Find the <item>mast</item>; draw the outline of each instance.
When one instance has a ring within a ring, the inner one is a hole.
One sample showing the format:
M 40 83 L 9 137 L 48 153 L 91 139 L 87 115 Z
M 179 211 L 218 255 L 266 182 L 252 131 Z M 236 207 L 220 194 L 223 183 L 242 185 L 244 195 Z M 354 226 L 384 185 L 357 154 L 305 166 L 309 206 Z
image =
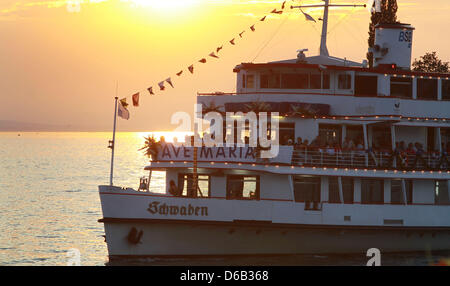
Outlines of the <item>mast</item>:
M 321 56 L 325 56 L 328 57 L 329 55 L 329 53 L 327 47 L 327 32 L 328 22 L 329 4 L 329 0 L 324 0 L 325 4 L 324 3 L 324 8 L 323 21 L 321 38 L 320 53 Z
M 114 121 L 113 128 L 113 140 L 109 141 L 109 144 L 108 149 L 109 147 L 112 151 L 111 158 L 110 180 L 110 186 L 113 186 L 113 170 L 114 158 L 115 140 L 116 127 L 117 117 L 117 108 L 118 98 L 116 95 L 115 100 Z
M 304 8 L 314 8 L 323 7 L 324 11 L 322 21 L 323 21 L 321 37 L 320 53 L 320 57 L 321 56 L 329 57 L 329 53 L 327 48 L 328 18 L 329 11 L 329 7 L 366 7 L 366 4 L 329 4 L 330 0 L 322 0 L 325 2 L 324 4 L 310 5 L 291 6 L 291 9 L 298 8 L 299 8 L 303 14 L 308 15 L 300 9 Z

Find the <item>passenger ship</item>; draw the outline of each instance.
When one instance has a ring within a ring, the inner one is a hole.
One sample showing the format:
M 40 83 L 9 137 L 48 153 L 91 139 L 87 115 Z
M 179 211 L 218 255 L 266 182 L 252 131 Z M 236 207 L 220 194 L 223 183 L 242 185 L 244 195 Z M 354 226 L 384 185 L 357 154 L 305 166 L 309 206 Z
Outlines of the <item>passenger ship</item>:
M 300 50 L 296 59 L 264 63 L 242 63 L 234 68 L 238 80 L 236 93 L 199 94 L 197 100 L 206 109 L 213 106 L 220 112 L 249 112 L 257 104 L 261 110 L 279 114 L 278 136 L 281 145 L 277 157 L 261 161 L 250 146 L 188 147 L 161 142 L 157 156 L 145 168 L 151 175 L 154 170 L 166 172 L 166 189 L 163 194 L 150 192 L 148 179 L 142 180 L 139 190 L 109 185 L 99 186 L 105 232 L 110 257 L 142 257 L 278 254 L 364 253 L 371 248 L 378 248 L 382 253 L 450 249 L 450 215 L 449 192 L 450 169 L 448 153 L 450 144 L 450 74 L 415 72 L 411 70 L 411 58 L 413 27 L 407 24 L 379 24 L 376 28 L 375 46 L 371 51 L 374 56 L 374 68 L 368 68 L 366 61 L 360 63 L 330 56 L 326 44 L 329 1 L 325 1 L 320 55 L 307 57 L 304 50 Z M 171 195 L 168 188 L 174 184 L 182 193 L 178 196 Z M 242 130 L 241 138 L 249 134 Z M 271 135 L 278 131 L 268 129 Z

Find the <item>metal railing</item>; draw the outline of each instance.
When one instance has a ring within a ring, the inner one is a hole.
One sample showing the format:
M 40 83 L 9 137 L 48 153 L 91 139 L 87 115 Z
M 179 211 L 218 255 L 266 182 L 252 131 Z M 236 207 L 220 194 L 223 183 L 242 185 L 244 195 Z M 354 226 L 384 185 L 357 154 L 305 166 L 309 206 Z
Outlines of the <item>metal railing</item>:
M 345 151 L 333 148 L 328 148 L 306 149 L 293 150 L 292 161 L 292 165 L 303 166 L 324 166 L 341 167 L 364 168 L 387 168 L 410 169 L 427 169 L 446 170 L 450 169 L 450 156 L 443 157 L 438 153 L 431 152 L 420 155 L 412 154 L 397 154 L 387 151 L 371 151 L 359 150 Z

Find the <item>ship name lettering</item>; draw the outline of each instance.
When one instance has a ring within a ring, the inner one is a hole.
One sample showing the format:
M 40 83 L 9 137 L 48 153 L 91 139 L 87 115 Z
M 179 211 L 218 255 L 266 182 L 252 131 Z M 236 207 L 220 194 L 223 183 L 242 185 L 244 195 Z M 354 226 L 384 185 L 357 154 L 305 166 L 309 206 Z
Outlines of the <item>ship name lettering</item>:
M 157 214 L 166 216 L 170 215 L 193 216 L 193 215 L 198 216 L 208 216 L 208 207 L 203 207 L 193 206 L 190 204 L 187 206 L 168 205 L 164 203 L 162 205 L 159 201 L 154 201 L 149 204 L 147 211 L 153 214 Z

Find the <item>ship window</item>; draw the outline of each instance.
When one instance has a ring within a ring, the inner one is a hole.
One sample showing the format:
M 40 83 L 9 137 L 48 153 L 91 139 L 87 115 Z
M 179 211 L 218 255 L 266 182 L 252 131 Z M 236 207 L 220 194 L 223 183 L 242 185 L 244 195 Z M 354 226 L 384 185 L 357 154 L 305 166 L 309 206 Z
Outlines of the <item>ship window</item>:
M 279 89 L 280 87 L 280 75 L 278 74 L 262 74 L 264 75 L 260 75 L 260 88 L 270 88 Z
M 391 77 L 390 82 L 390 90 L 391 96 L 403 98 L 407 98 L 411 99 L 412 97 L 412 78 L 401 78 Z
M 242 76 L 242 88 L 246 88 L 246 76 L 244 73 Z
M 259 176 L 247 176 L 235 175 L 231 175 L 227 177 L 227 199 L 259 199 Z
M 339 74 L 338 77 L 338 88 L 341 89 L 351 89 L 351 75 L 347 74 Z
M 246 87 L 249 88 L 253 88 L 255 87 L 254 82 L 254 75 L 247 75 L 246 78 Z
M 384 184 L 383 180 L 371 179 L 362 179 L 361 182 L 361 202 L 364 204 L 383 204 L 384 202 Z
M 308 76 L 310 75 L 306 74 L 282 74 L 281 77 L 281 88 L 284 89 L 308 89 L 309 87 L 308 80 L 309 82 Z
M 329 89 L 330 87 L 330 78 L 329 74 L 327 74 L 323 73 L 323 82 L 321 83 L 322 74 L 311 74 L 310 77 L 310 89 Z M 322 86 L 323 83 L 323 88 Z
M 403 204 L 404 198 L 403 200 L 402 181 L 401 179 L 396 179 L 391 181 L 391 204 Z M 405 184 L 405 188 L 406 194 L 407 204 L 412 204 L 412 187 L 413 185 L 412 180 L 403 180 Z
M 279 132 L 280 144 L 283 145 L 289 145 L 289 140 L 291 140 L 293 145 L 295 141 L 295 123 L 290 123 L 282 122 L 284 123 L 279 123 Z
M 420 99 L 431 99 L 436 100 L 437 98 L 437 80 L 435 79 L 418 79 L 417 82 L 417 98 Z
M 442 80 L 442 100 L 450 100 L 450 80 Z
M 341 141 L 341 126 L 337 125 L 327 124 L 319 124 L 319 137 L 321 141 L 323 144 L 327 144 L 334 145 L 334 144 L 339 145 Z
M 187 197 L 195 197 L 195 192 L 193 188 L 193 174 L 179 174 L 178 181 L 178 188 L 182 190 L 182 196 Z M 198 187 L 196 196 L 199 197 L 210 197 L 210 176 L 206 175 L 198 175 Z
M 355 76 L 355 94 L 358 95 L 365 95 L 376 96 L 378 93 L 378 77 L 376 76 Z
M 399 180 L 391 180 L 391 204 L 401 204 L 403 200 L 402 185 L 402 180 L 398 179 Z
M 344 203 L 347 204 L 353 204 L 354 200 L 354 179 L 352 178 L 342 178 L 342 186 L 344 199 Z
M 343 177 L 345 178 L 341 178 L 344 203 L 347 204 L 352 204 L 353 202 L 354 186 L 353 182 L 353 178 L 347 178 Z M 338 177 L 329 177 L 329 202 L 332 203 L 340 203 L 339 194 L 339 182 Z
M 439 181 L 435 181 L 435 204 L 442 204 L 446 205 L 450 204 L 449 196 L 448 181 L 446 180 L 437 180 Z
M 330 177 L 328 178 L 329 184 L 329 200 L 328 198 L 329 203 L 340 203 L 339 186 L 339 182 L 338 177 Z
M 296 202 L 320 202 L 320 177 L 314 176 L 294 176 L 294 196 Z

